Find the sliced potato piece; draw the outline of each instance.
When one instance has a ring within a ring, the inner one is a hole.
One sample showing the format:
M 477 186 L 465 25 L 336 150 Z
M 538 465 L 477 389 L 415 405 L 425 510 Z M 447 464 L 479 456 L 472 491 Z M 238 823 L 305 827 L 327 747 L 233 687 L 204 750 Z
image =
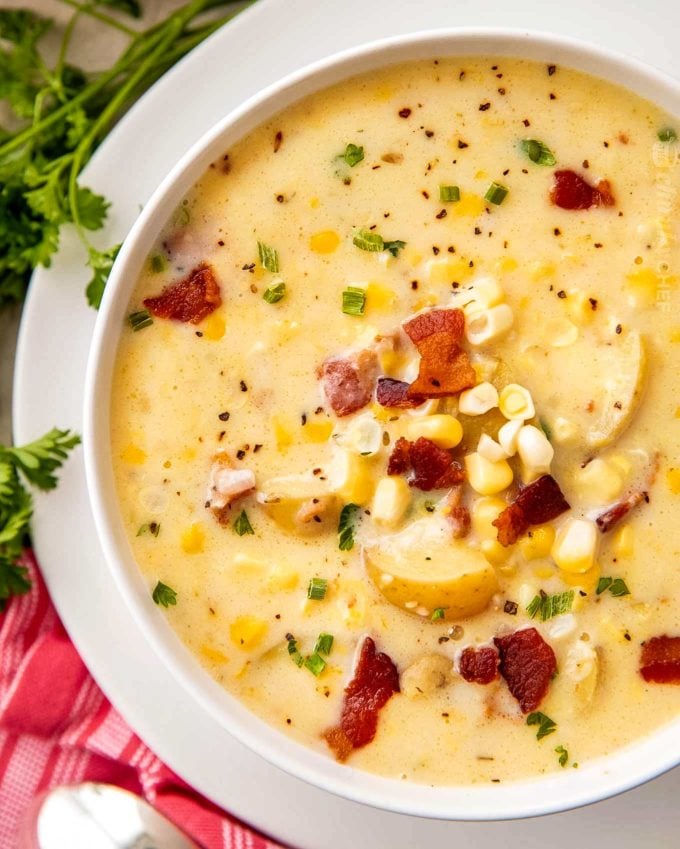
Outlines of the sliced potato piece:
M 456 620 L 477 614 L 485 609 L 498 586 L 495 570 L 481 552 L 460 541 L 453 540 L 445 519 L 426 519 L 415 522 L 403 531 L 364 548 L 364 563 L 369 576 L 386 599 L 394 605 L 417 615 L 426 616 L 438 608 L 443 608 L 445 619 Z
M 340 505 L 337 496 L 330 490 L 327 481 L 322 481 L 310 474 L 289 475 L 272 478 L 264 482 L 258 492 L 257 499 L 271 518 L 284 529 L 299 534 L 308 534 L 317 533 L 337 526 Z

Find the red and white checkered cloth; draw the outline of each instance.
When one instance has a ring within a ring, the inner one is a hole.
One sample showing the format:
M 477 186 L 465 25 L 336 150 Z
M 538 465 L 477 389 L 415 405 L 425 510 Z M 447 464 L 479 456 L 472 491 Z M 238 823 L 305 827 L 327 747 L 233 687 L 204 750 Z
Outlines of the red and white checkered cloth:
M 228 816 L 186 785 L 145 746 L 109 703 L 89 673 L 60 622 L 31 553 L 26 553 L 24 560 L 34 586 L 28 594 L 12 600 L 4 614 L 0 614 L 0 849 L 14 849 L 23 815 L 35 797 L 55 786 L 91 781 L 112 783 L 143 796 L 206 849 L 282 849 Z

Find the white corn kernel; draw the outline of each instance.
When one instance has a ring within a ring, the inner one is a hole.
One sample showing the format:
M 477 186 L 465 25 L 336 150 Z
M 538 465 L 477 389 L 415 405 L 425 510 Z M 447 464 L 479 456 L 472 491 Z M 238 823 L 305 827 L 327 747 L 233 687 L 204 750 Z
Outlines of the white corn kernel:
M 520 429 L 517 439 L 518 453 L 523 465 L 523 477 L 526 483 L 548 472 L 554 455 L 554 449 L 542 430 L 531 425 L 525 425 Z
M 459 421 L 453 416 L 449 414 L 436 414 L 408 421 L 406 429 L 408 438 L 413 442 L 421 437 L 427 438 L 442 448 L 448 449 L 456 447 L 461 441 L 463 436 L 463 428 Z
M 507 459 L 508 455 L 502 446 L 487 434 L 483 433 L 480 437 L 477 450 L 480 455 L 491 462 L 496 462 Z
M 590 506 L 607 504 L 616 501 L 623 491 L 626 481 L 626 477 L 616 465 L 608 460 L 597 457 L 576 473 L 576 482 L 581 499 Z
M 580 574 L 586 572 L 594 566 L 597 546 L 597 529 L 594 523 L 584 519 L 568 518 L 558 530 L 551 552 L 552 556 L 559 568 L 569 573 Z
M 487 412 L 498 405 L 499 399 L 498 393 L 495 387 L 491 383 L 485 382 L 461 393 L 459 397 L 459 412 L 468 415 L 474 416 L 483 414 Z
M 382 429 L 377 421 L 369 414 L 364 414 L 359 416 L 350 423 L 347 430 L 337 435 L 337 441 L 344 449 L 363 456 L 369 456 L 378 452 L 382 446 Z
M 499 304 L 484 311 L 475 312 L 467 317 L 465 331 L 468 342 L 473 346 L 483 345 L 500 338 L 508 332 L 512 326 L 514 318 L 511 308 L 506 304 Z
M 481 495 L 494 495 L 506 489 L 511 483 L 513 479 L 513 471 L 505 459 L 498 462 L 491 462 L 475 452 L 464 457 L 469 482 L 472 488 Z
M 428 399 L 417 407 L 411 408 L 406 411 L 409 416 L 418 418 L 419 417 L 432 415 L 438 412 L 440 404 L 440 399 Z
M 553 440 L 559 444 L 567 443 L 574 440 L 578 434 L 578 428 L 575 423 L 563 417 L 558 416 L 550 424 Z
M 534 417 L 535 413 L 535 409 L 533 399 L 529 390 L 518 384 L 509 384 L 502 389 L 499 399 L 499 409 L 506 418 L 510 420 L 520 420 L 525 421 Z
M 508 457 L 513 456 L 517 453 L 517 441 L 519 432 L 523 426 L 523 421 L 521 420 L 511 420 L 502 425 L 498 432 L 498 441 Z
M 505 298 L 505 294 L 502 288 L 496 279 L 490 276 L 484 276 L 473 281 L 465 290 L 466 300 L 466 304 L 464 308 L 465 313 L 470 315 L 495 306 L 502 303 Z
M 411 498 L 411 491 L 405 479 L 400 476 L 389 476 L 381 479 L 378 483 L 376 488 L 371 511 L 371 516 L 374 522 L 381 525 L 394 526 L 401 520 L 409 506 Z
M 498 531 L 493 522 L 508 505 L 503 499 L 491 497 L 484 497 L 476 500 L 473 504 L 471 510 L 471 519 L 472 529 L 474 533 L 479 539 L 486 540 L 496 540 Z
M 577 624 L 577 619 L 573 613 L 567 613 L 558 616 L 552 620 L 546 629 L 548 636 L 553 640 L 559 640 L 571 635 L 576 630 Z

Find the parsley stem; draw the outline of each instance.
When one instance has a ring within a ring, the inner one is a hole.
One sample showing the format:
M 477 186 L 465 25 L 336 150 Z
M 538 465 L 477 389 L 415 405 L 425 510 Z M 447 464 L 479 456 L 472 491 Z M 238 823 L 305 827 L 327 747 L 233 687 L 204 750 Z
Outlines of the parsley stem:
M 91 4 L 82 4 L 75 1 L 77 0 L 60 0 L 58 1 L 77 10 L 77 14 L 82 13 L 94 18 L 120 31 L 132 39 L 138 35 L 138 31 L 124 25 L 106 14 L 99 11 Z

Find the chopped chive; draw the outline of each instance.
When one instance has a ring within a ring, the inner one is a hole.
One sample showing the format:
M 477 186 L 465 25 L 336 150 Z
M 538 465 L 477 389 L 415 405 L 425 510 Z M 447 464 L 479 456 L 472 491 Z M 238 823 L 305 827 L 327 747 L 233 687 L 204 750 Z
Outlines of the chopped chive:
M 390 254 L 396 258 L 400 249 L 404 248 L 407 244 L 401 240 L 393 240 L 391 241 L 384 241 L 384 250 L 388 251 Z
M 129 314 L 128 319 L 129 324 L 133 331 L 136 332 L 153 324 L 153 320 L 148 310 L 144 309 Z
M 175 590 L 158 580 L 157 584 L 152 593 L 152 600 L 158 605 L 166 607 L 177 604 L 177 594 Z
M 508 189 L 504 186 L 496 182 L 492 182 L 485 195 L 485 199 L 491 203 L 498 205 L 502 204 L 508 193 Z
M 539 727 L 536 734 L 537 740 L 541 740 L 543 737 L 547 736 L 555 731 L 557 726 L 553 720 L 542 712 L 532 712 L 527 717 L 526 722 L 528 726 L 538 725 Z
M 248 535 L 254 535 L 254 530 L 250 522 L 245 509 L 243 509 L 233 524 L 233 529 L 239 536 Z
M 657 133 L 659 141 L 668 143 L 676 141 L 677 135 L 675 129 L 669 126 L 661 129 Z
M 325 632 L 321 632 L 318 637 L 314 649 L 314 653 L 327 656 L 330 654 L 334 640 L 333 635 Z
M 263 268 L 273 273 L 279 273 L 279 260 L 278 251 L 262 242 L 257 241 L 259 260 Z
M 302 666 L 304 662 L 304 658 L 297 648 L 297 642 L 292 634 L 287 634 L 287 640 L 288 644 L 287 646 L 288 654 L 298 667 Z
M 522 150 L 530 160 L 536 164 L 543 166 L 552 166 L 556 164 L 556 159 L 552 151 L 541 141 L 534 139 L 523 139 L 520 144 Z
M 167 265 L 166 259 L 160 254 L 154 254 L 150 259 L 150 264 L 152 272 L 157 273 L 161 273 L 166 269 Z
M 354 535 L 356 528 L 356 522 L 360 507 L 352 502 L 343 507 L 340 515 L 338 527 L 338 546 L 340 551 L 348 551 L 352 549 L 354 545 Z
M 372 252 L 382 252 L 385 248 L 383 238 L 379 234 L 366 229 L 357 229 L 353 235 L 353 244 L 361 250 Z
M 435 608 L 430 617 L 432 621 L 436 621 L 444 618 L 445 614 L 445 608 L 438 607 L 440 608 Z
M 286 293 L 286 286 L 285 282 L 280 282 L 268 287 L 263 294 L 263 298 L 267 303 L 272 304 L 277 303 L 283 299 Z
M 364 149 L 362 146 L 358 146 L 352 143 L 348 143 L 342 157 L 349 167 L 353 167 L 364 159 Z
M 458 186 L 454 185 L 439 185 L 439 198 L 441 202 L 456 202 L 460 201 L 460 190 Z
M 526 608 L 527 612 L 532 619 L 538 617 L 544 622 L 553 617 L 559 615 L 569 612 L 572 608 L 574 597 L 574 591 L 570 590 L 564 592 L 552 595 L 548 595 L 542 592 L 540 595 L 535 596 Z
M 357 316 L 364 315 L 366 299 L 366 290 L 358 287 L 354 287 L 350 286 L 345 289 L 342 294 L 342 311 L 344 314 Z
M 567 749 L 561 745 L 556 747 L 554 751 L 559 755 L 558 761 L 561 767 L 565 767 L 568 761 L 568 757 L 569 757 Z
M 156 522 L 149 522 L 141 525 L 138 530 L 136 536 L 138 537 L 148 533 L 155 537 L 158 537 L 160 530 L 160 524 Z
M 323 672 L 327 665 L 325 660 L 317 653 L 313 653 L 304 660 L 304 666 L 317 677 Z
M 310 579 L 307 592 L 307 598 L 311 600 L 323 600 L 326 596 L 328 581 L 323 578 L 314 577 Z

